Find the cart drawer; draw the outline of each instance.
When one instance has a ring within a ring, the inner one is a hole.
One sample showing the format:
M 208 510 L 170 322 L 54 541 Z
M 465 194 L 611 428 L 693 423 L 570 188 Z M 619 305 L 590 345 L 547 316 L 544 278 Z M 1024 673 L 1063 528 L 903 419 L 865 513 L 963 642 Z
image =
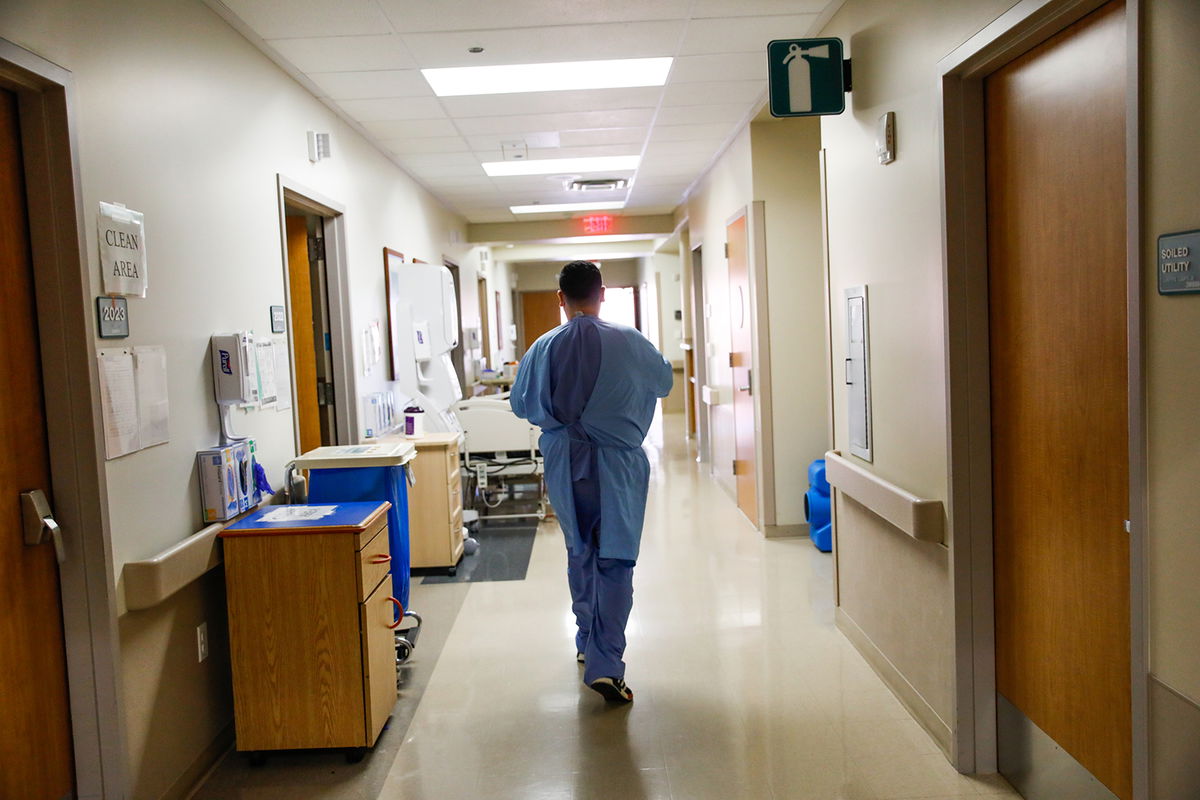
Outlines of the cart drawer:
M 389 572 L 391 559 L 388 529 L 386 525 L 380 529 L 376 536 L 358 551 L 357 571 L 358 583 L 358 600 L 365 600 L 386 577 Z

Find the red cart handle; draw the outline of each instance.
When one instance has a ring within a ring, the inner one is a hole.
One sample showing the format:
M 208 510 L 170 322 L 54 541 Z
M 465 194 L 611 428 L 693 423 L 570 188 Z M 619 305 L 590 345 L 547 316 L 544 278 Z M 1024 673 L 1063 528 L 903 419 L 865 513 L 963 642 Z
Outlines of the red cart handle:
M 378 554 L 373 556 L 370 562 L 371 564 L 378 565 L 388 563 L 392 560 L 391 556 L 387 554 Z
M 390 629 L 394 629 L 397 628 L 403 619 L 404 613 L 403 607 L 400 601 L 394 597 L 389 597 L 385 599 L 392 603 L 394 603 L 398 612 L 398 618 L 393 624 L 386 626 Z

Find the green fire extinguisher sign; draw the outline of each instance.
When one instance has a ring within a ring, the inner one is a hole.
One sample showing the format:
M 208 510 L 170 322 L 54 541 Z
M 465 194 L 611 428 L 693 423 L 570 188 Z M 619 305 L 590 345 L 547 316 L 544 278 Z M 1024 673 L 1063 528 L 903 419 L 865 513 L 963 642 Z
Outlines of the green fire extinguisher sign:
M 841 114 L 845 109 L 845 93 L 850 91 L 849 64 L 843 57 L 843 42 L 837 38 L 773 40 L 768 44 L 767 51 L 769 66 L 769 105 L 771 114 L 776 117 L 810 116 Z

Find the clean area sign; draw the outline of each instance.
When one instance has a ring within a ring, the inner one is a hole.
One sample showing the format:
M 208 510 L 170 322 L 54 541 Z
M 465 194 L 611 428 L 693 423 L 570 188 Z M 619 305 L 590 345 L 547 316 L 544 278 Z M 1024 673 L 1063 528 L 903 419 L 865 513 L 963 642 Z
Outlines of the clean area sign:
M 836 38 L 772 40 L 767 49 L 769 68 L 769 105 L 772 116 L 785 117 L 841 114 L 845 109 L 845 92 L 849 90 L 843 54 L 843 42 Z

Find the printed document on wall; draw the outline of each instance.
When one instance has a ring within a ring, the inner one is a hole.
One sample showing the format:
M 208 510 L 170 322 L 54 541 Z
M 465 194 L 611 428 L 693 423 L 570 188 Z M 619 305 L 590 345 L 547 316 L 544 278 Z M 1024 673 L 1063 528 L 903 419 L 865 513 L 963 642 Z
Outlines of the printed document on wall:
M 139 436 L 139 447 L 144 448 L 165 443 L 169 440 L 169 415 L 165 348 L 161 346 L 143 346 L 133 348 L 133 356 L 137 397 L 137 408 Z
M 101 400 L 103 416 L 106 450 L 106 458 L 110 460 L 139 450 L 139 427 L 133 356 L 128 349 L 115 350 L 101 350 L 98 355 Z
M 277 391 L 276 409 L 281 412 L 292 408 L 292 390 L 291 386 L 289 353 L 287 340 L 285 336 L 273 336 L 274 377 Z
M 279 393 L 276 375 L 277 360 L 275 354 L 275 345 L 273 340 L 265 337 L 255 338 L 255 350 L 259 384 L 259 390 L 260 406 L 265 407 L 271 406 L 277 403 Z

